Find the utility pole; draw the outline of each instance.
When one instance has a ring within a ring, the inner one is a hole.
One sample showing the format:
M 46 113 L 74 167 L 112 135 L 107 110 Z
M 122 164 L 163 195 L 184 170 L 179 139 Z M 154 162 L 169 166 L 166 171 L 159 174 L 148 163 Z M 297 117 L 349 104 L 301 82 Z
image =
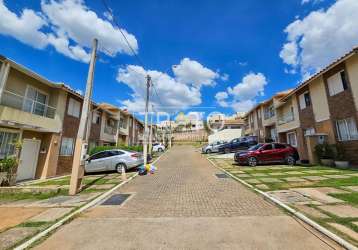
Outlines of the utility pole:
M 149 97 L 149 93 L 151 77 L 148 75 L 147 74 L 146 81 L 146 94 L 145 113 L 145 120 L 144 133 L 143 144 L 143 148 L 144 166 L 148 165 L 147 164 L 147 158 L 148 134 L 148 113 Z
M 88 146 L 86 131 L 86 125 L 92 121 L 88 119 L 90 109 L 93 84 L 94 72 L 96 57 L 98 43 L 98 39 L 94 39 L 88 75 L 86 86 L 86 90 L 83 104 L 82 109 L 80 122 L 77 136 L 75 144 L 74 156 L 73 161 L 71 179 L 70 184 L 69 195 L 74 195 L 78 193 L 81 187 L 82 180 L 84 173 L 84 157 L 87 151 Z M 87 129 L 87 133 L 89 132 L 88 125 Z
M 169 137 L 170 135 L 169 142 L 169 148 L 173 147 L 172 146 L 172 128 L 171 115 L 169 120 L 170 122 L 170 130 Z
M 149 135 L 149 154 L 153 153 L 152 152 L 152 135 L 153 131 L 152 133 L 153 127 L 153 112 L 154 108 L 152 104 L 151 120 Z

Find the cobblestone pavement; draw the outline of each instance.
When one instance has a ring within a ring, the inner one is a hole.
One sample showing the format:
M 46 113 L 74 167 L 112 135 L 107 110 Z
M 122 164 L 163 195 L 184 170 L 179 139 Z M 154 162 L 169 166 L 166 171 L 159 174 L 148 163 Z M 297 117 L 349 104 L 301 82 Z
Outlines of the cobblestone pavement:
M 120 189 L 117 193 L 133 194 L 122 206 L 98 206 L 90 210 L 77 219 L 61 229 L 37 248 L 41 249 L 190 249 L 333 249 L 339 249 L 336 245 L 316 232 L 315 236 L 307 230 L 308 226 L 303 226 L 257 194 L 230 178 L 219 179 L 214 175 L 221 172 L 210 165 L 207 160 L 190 146 L 177 146 L 161 158 L 157 164 L 158 170 L 154 175 L 142 176 L 138 177 Z

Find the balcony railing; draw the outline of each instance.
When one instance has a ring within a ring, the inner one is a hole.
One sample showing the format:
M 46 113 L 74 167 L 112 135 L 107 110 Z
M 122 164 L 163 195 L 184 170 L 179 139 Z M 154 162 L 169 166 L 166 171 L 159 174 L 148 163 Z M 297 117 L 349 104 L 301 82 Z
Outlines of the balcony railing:
M 106 134 L 115 135 L 117 134 L 117 129 L 115 127 L 105 126 L 104 129 L 104 131 Z
M 53 119 L 55 117 L 56 109 L 56 108 L 50 106 L 36 101 L 17 94 L 9 91 L 4 91 L 1 98 L 1 105 L 7 106 L 10 107 L 24 111 L 30 113 L 41 116 Z
M 285 124 L 290 122 L 294 121 L 294 116 L 293 112 L 289 112 L 287 113 L 286 113 L 282 115 L 278 118 L 278 121 L 279 125 Z

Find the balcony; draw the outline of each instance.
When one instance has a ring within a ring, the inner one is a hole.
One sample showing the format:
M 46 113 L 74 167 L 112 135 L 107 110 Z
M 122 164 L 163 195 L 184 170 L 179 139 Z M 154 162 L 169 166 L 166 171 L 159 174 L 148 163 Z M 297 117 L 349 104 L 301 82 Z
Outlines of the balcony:
M 284 114 L 280 116 L 279 115 L 278 121 L 279 125 L 280 125 L 292 122 L 293 120 L 294 122 L 294 114 L 293 112 L 289 112 Z
M 27 112 L 36 115 L 49 118 L 54 119 L 56 112 L 56 108 L 47 105 L 36 101 L 17 94 L 9 91 L 4 91 L 2 96 L 1 98 L 1 102 L 0 104 L 6 106 Z
M 1 98 L 0 105 L 0 122 L 19 128 L 34 129 L 38 131 L 49 132 L 60 132 L 62 128 L 62 121 L 55 108 L 33 100 L 12 92 L 5 90 Z
M 105 126 L 104 129 L 104 133 L 111 135 L 116 135 L 117 133 L 117 128 L 109 126 Z

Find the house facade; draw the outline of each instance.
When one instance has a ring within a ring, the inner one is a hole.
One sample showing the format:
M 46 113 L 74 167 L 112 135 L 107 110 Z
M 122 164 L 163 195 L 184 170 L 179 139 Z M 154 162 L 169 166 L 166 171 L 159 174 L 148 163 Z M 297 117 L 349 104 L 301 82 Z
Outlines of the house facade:
M 345 150 L 345 158 L 354 164 L 358 164 L 358 131 L 357 127 L 358 121 L 358 48 L 355 48 L 345 55 L 338 59 L 291 91 L 280 93 L 271 99 L 257 106 L 245 115 L 245 135 L 258 135 L 257 130 L 260 129 L 260 120 L 257 111 L 262 106 L 264 120 L 263 118 L 262 122 L 265 138 L 271 134 L 271 140 L 287 143 L 297 147 L 301 161 L 309 162 L 313 160 L 314 148 L 310 147 L 308 140 L 312 137 L 322 137 L 330 144 L 338 144 Z M 277 138 L 273 138 L 275 133 L 277 133 Z
M 18 140 L 21 144 L 20 161 L 17 172 L 17 181 L 38 178 L 45 178 L 56 175 L 58 158 L 67 94 L 62 85 L 55 84 L 40 76 L 20 65 L 4 57 L 0 57 L 0 64 L 0 158 L 4 158 L 15 154 L 15 149 L 14 142 Z

